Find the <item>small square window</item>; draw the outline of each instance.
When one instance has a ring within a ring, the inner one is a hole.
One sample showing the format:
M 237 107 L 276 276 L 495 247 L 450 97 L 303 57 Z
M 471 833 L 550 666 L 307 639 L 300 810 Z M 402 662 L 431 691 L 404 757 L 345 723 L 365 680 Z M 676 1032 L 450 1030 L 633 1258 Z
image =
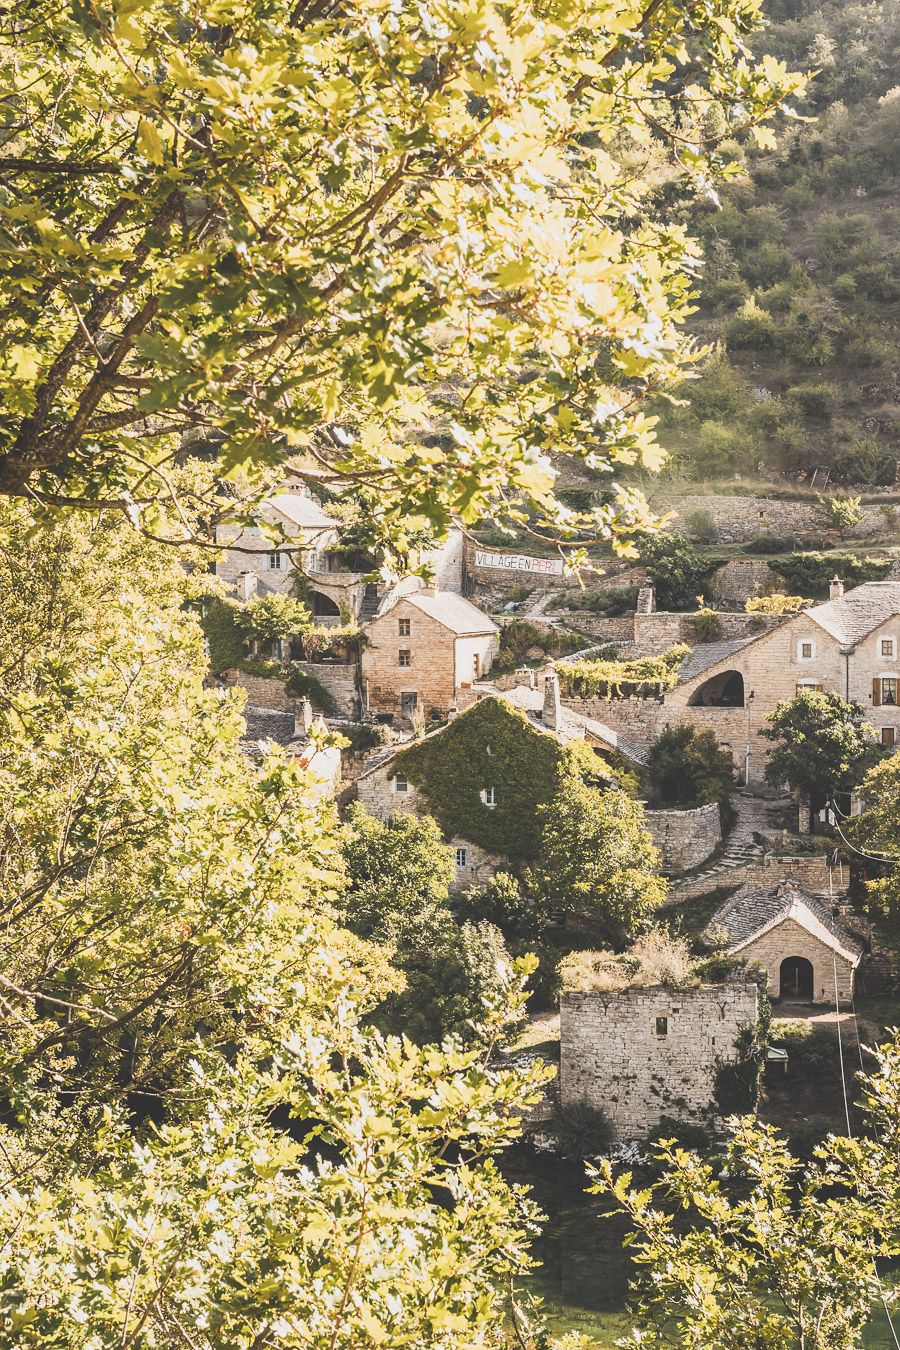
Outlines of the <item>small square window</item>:
M 489 787 L 482 790 L 480 795 L 482 803 L 491 808 L 496 807 L 496 792 L 494 787 Z
M 455 849 L 455 859 L 457 868 L 465 868 L 467 865 L 467 850 L 463 846 Z
M 880 739 L 882 744 L 886 746 L 894 746 L 896 743 L 896 729 L 893 727 L 882 727 L 880 730 Z
M 408 780 L 398 774 L 394 779 L 394 792 L 397 794 L 408 794 Z
M 884 638 L 880 640 L 880 655 L 883 657 L 894 657 L 894 638 Z
M 407 668 L 411 666 L 411 651 L 408 649 L 401 649 L 398 654 L 398 665 L 401 667 Z
M 664 1016 L 655 1018 L 656 1036 L 666 1036 L 668 1033 L 668 1018 Z
M 813 644 L 810 642 L 801 642 L 801 659 L 812 659 L 813 655 Z
M 399 636 L 410 636 L 411 632 L 411 620 L 408 618 L 400 618 L 398 621 L 398 626 Z

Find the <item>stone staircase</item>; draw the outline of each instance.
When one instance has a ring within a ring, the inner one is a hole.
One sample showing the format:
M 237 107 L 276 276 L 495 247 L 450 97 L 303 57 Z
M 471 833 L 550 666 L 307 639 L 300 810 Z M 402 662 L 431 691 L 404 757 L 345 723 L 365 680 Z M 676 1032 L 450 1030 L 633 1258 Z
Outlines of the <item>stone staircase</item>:
M 694 894 L 705 888 L 711 890 L 720 885 L 728 884 L 729 874 L 736 870 L 761 863 L 765 855 L 765 847 L 754 838 L 755 834 L 773 830 L 771 816 L 778 813 L 783 807 L 785 799 L 759 796 L 747 790 L 737 790 L 731 800 L 737 817 L 727 839 L 724 850 L 714 862 L 684 880 Z M 674 900 L 678 898 L 679 881 L 675 881 L 672 888 Z
M 375 618 L 379 607 L 381 598 L 378 585 L 370 583 L 365 586 L 359 613 L 359 624 L 364 624 Z

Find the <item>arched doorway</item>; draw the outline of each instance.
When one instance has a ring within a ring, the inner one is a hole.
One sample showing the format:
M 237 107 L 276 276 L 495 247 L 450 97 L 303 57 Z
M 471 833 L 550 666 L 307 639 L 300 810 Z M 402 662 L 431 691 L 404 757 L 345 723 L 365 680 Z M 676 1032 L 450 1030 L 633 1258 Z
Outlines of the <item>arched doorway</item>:
M 812 1002 L 814 975 L 812 963 L 808 959 L 798 956 L 791 956 L 782 961 L 780 968 L 780 999 L 798 1002 Z
M 313 617 L 319 620 L 328 619 L 340 619 L 340 610 L 336 602 L 322 592 L 313 590 L 310 595 Z
M 689 699 L 689 706 L 738 707 L 743 707 L 745 699 L 743 675 L 737 671 L 726 671 L 711 677 L 696 689 Z

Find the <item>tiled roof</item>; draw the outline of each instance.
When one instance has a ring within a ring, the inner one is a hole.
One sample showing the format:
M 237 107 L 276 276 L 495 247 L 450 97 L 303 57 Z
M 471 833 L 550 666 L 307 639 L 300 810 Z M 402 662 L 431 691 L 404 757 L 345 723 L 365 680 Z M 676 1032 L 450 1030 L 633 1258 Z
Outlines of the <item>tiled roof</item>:
M 402 599 L 413 605 L 459 636 L 489 634 L 500 631 L 490 618 L 467 600 L 453 592 L 419 590 L 397 597 L 396 604 Z
M 864 583 L 848 591 L 841 597 L 807 609 L 805 613 L 821 627 L 845 645 L 853 645 L 892 616 L 900 614 L 900 581 L 881 581 Z
M 724 933 L 728 950 L 734 952 L 741 950 L 762 934 L 789 918 L 796 922 L 827 945 L 838 951 L 856 964 L 863 953 L 863 944 L 837 921 L 826 904 L 818 897 L 787 882 L 764 889 L 739 891 L 722 905 L 711 918 L 706 930 L 707 934 Z
M 300 492 L 281 492 L 273 495 L 267 499 L 266 504 L 285 517 L 302 530 L 318 530 L 338 527 L 338 522 L 326 513 L 319 503 L 309 496 Z
M 755 636 L 733 639 L 709 643 L 698 644 L 684 659 L 679 669 L 679 678 L 681 682 L 689 681 L 739 650 L 756 640 Z
M 246 705 L 244 712 L 246 731 L 241 740 L 255 743 L 261 740 L 270 740 L 282 745 L 288 744 L 294 737 L 294 713 L 250 705 Z

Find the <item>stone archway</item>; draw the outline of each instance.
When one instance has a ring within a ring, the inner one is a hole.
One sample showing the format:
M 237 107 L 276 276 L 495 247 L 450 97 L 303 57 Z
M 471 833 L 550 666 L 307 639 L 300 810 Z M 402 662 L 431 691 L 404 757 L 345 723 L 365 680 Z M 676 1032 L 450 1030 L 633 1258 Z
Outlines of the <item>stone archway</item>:
M 317 619 L 340 619 L 340 610 L 338 605 L 331 597 L 320 591 L 312 590 L 309 595 L 313 616 Z
M 806 958 L 799 956 L 791 956 L 782 960 L 780 969 L 779 997 L 783 1000 L 797 1002 L 812 1002 L 814 990 L 814 972 L 812 963 Z
M 711 677 L 698 687 L 690 697 L 688 706 L 737 707 L 745 707 L 745 696 L 743 675 L 738 671 L 725 671 Z

